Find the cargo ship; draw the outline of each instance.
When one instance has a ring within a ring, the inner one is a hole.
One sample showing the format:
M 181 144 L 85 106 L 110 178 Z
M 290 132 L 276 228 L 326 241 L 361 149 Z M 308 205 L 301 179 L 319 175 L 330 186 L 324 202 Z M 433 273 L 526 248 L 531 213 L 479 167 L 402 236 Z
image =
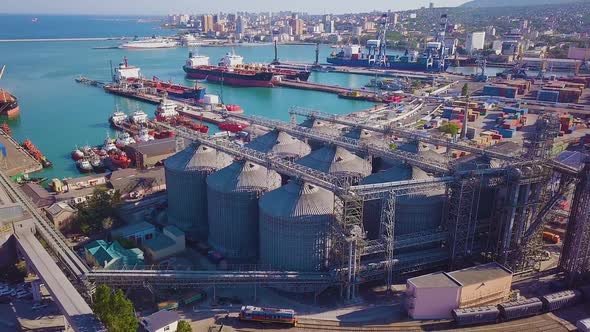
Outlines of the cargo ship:
M 170 97 L 180 99 L 193 99 L 196 101 L 202 100 L 206 93 L 206 89 L 195 84 L 195 87 L 189 87 L 171 82 L 165 82 L 154 76 L 151 80 L 142 77 L 140 68 L 138 67 L 129 65 L 127 57 L 124 57 L 123 62 L 116 68 L 112 79 L 121 86 L 128 84 L 136 88 L 151 88 L 156 89 L 158 93 L 165 94 Z
M 183 68 L 188 78 L 201 80 L 202 79 L 212 82 L 223 82 L 224 84 L 249 87 L 273 87 L 272 81 L 274 77 L 283 77 L 294 80 L 307 81 L 310 75 L 310 71 L 279 68 L 272 65 L 260 64 L 244 64 L 242 56 L 228 52 L 219 62 L 217 66 L 213 66 L 209 64 L 209 57 L 195 54 L 191 52 L 187 61 Z
M 338 66 L 373 68 L 377 67 L 383 69 L 418 71 L 446 71 L 450 62 L 442 61 L 439 55 L 442 44 L 439 42 L 429 42 L 425 50 L 421 53 L 415 51 L 413 52 L 406 50 L 403 55 L 386 55 L 384 63 L 379 61 L 376 55 L 362 52 L 360 45 L 349 45 L 345 46 L 338 52 L 334 52 L 327 58 L 327 62 L 333 65 Z
M 8 117 L 14 117 L 19 115 L 20 111 L 19 104 L 17 98 L 5 90 L 0 89 L 0 115 Z

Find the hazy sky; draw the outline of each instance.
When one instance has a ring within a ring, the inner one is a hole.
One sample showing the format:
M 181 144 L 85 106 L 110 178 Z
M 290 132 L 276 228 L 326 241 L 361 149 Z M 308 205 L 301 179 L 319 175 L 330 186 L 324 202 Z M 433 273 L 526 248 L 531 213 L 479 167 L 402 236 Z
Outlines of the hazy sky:
M 110 14 L 131 15 L 135 14 L 142 15 L 152 14 L 159 15 L 180 12 L 194 13 L 248 11 L 270 11 L 289 10 L 320 14 L 325 13 L 337 13 L 356 12 L 376 10 L 401 10 L 418 8 L 422 6 L 428 6 L 429 0 L 288 0 L 156 0 L 1 0 L 0 13 L 38 13 L 61 14 Z M 468 0 L 433 0 L 436 7 L 460 5 Z

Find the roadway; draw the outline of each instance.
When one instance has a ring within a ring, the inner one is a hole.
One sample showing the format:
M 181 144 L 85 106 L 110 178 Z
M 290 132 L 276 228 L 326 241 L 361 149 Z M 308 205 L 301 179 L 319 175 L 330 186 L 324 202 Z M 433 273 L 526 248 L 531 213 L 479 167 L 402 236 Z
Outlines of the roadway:
M 41 245 L 34 235 L 15 235 L 17 239 L 17 244 L 21 253 L 25 256 L 28 266 L 31 267 L 42 280 L 51 295 L 53 299 L 60 309 L 73 329 L 80 332 L 87 331 L 99 331 L 104 330 L 103 326 L 97 319 L 92 310 L 58 266 L 53 259 Z

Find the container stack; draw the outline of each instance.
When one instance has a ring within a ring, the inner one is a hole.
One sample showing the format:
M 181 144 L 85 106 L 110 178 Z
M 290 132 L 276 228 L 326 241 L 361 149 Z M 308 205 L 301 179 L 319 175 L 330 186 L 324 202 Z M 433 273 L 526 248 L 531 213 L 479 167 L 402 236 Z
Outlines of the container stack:
M 574 125 L 574 119 L 572 115 L 570 114 L 560 115 L 560 124 L 561 126 L 560 131 L 560 135 L 567 134 L 571 134 L 576 128 Z
M 513 138 L 515 131 L 520 131 L 527 122 L 528 109 L 521 109 L 513 107 L 504 107 L 500 116 L 495 120 L 499 125 L 498 132 L 502 137 L 507 138 Z
M 516 87 L 511 87 L 506 85 L 500 84 L 495 84 L 491 85 L 488 85 L 484 86 L 483 91 L 483 95 L 500 97 L 511 98 L 517 98 L 518 94 L 518 88 Z
M 547 84 L 537 93 L 537 100 L 545 101 L 549 102 L 570 103 L 578 103 L 581 96 L 586 85 L 582 83 L 572 82 L 567 82 L 555 81 Z

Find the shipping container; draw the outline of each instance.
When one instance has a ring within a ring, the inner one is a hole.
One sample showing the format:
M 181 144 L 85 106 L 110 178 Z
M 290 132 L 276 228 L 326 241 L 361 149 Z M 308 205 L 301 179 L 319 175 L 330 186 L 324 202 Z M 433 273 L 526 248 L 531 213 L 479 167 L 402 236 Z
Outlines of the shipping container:
M 457 309 L 453 309 L 452 314 L 455 321 L 459 326 L 493 323 L 497 322 L 500 313 L 497 307 L 493 306 L 488 306 L 484 307 L 467 308 Z
M 540 300 L 543 302 L 545 311 L 553 311 L 559 309 L 576 304 L 581 300 L 582 296 L 581 292 L 578 290 L 567 290 L 560 292 L 551 294 L 540 297 Z
M 498 305 L 501 315 L 504 320 L 509 320 L 531 316 L 541 313 L 543 310 L 543 304 L 540 299 L 536 298 L 531 298 L 529 299 L 505 303 L 503 303 Z
M 514 135 L 515 130 L 513 129 L 506 129 L 502 128 L 499 130 L 499 134 L 504 138 L 512 138 Z
M 590 318 L 587 318 L 577 321 L 576 326 L 579 332 L 590 332 Z
M 159 302 L 157 305 L 158 307 L 159 312 L 161 310 L 174 310 L 178 309 L 179 305 L 178 301 L 170 300 L 166 301 Z
M 0 144 L 0 158 L 4 159 L 7 155 L 7 150 L 5 145 L 1 143 Z

